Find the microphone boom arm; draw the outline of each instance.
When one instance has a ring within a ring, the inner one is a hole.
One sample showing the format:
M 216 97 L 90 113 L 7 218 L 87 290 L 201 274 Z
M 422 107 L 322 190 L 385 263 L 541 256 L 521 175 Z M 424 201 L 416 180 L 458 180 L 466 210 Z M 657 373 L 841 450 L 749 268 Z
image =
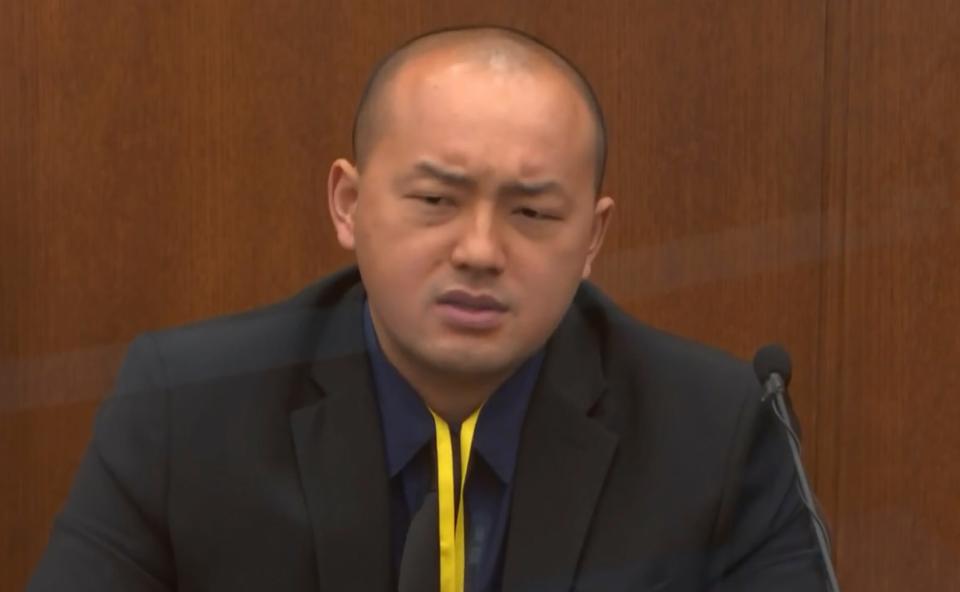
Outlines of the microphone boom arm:
M 839 592 L 840 589 L 831 559 L 831 544 L 828 530 L 820 515 L 816 498 L 810 485 L 802 463 L 799 438 L 792 423 L 785 399 L 786 385 L 782 377 L 778 373 L 772 372 L 764 384 L 764 392 L 761 398 L 762 403 L 772 399 L 771 407 L 774 413 L 785 429 L 788 441 L 797 475 L 797 486 L 801 500 L 809 511 L 813 528 L 815 533 L 828 580 L 829 590 L 833 592 Z

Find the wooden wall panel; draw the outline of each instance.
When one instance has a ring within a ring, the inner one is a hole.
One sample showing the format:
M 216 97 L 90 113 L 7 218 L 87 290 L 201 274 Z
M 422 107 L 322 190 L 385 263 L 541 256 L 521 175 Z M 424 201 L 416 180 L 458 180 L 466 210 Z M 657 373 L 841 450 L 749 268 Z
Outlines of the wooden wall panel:
M 837 553 L 842 581 L 853 591 L 960 590 L 960 398 L 960 188 L 960 4 L 953 2 L 900 2 L 892 0 L 852 0 L 839 4 L 836 34 L 842 50 L 834 55 L 838 66 L 830 84 L 837 88 L 835 111 L 845 114 L 845 134 L 831 137 L 837 191 L 828 197 L 839 221 L 828 241 L 841 245 L 836 286 L 837 306 L 831 307 L 824 325 L 832 328 L 826 347 L 836 367 L 827 385 L 837 405 L 834 475 L 831 479 L 838 525 Z
M 312 3 L 278 5 L 268 13 L 266 3 L 251 2 L 238 14 L 229 2 L 150 2 L 79 3 L 12 1 L 12 17 L 0 19 L 3 63 L 0 168 L 2 293 L 0 297 L 0 457 L 5 483 L 0 492 L 0 590 L 20 589 L 44 546 L 52 518 L 62 501 L 88 437 L 94 408 L 107 391 L 126 343 L 139 332 L 273 300 L 348 259 L 333 247 L 323 200 L 326 161 L 347 146 L 341 121 L 356 89 L 327 84 L 339 66 L 323 57 L 333 54 L 332 38 L 316 33 L 322 7 Z M 337 108 L 321 109 L 328 96 Z
M 711 343 L 749 359 L 765 341 L 783 342 L 794 356 L 796 404 L 807 433 L 816 434 L 816 354 L 819 287 L 824 2 L 719 2 L 623 3 L 617 18 L 630 24 L 616 41 L 617 70 L 599 80 L 613 123 L 609 188 L 619 205 L 612 232 L 597 268 L 597 278 L 623 306 L 647 322 Z M 810 447 L 809 462 L 814 465 L 816 447 Z
M 375 59 L 411 35 L 437 26 L 487 22 L 517 26 L 541 36 L 577 61 L 597 87 L 612 129 L 607 188 L 618 201 L 616 220 L 597 268 L 596 280 L 633 313 L 655 324 L 748 356 L 757 344 L 774 339 L 787 343 L 795 357 L 795 397 L 807 436 L 807 458 L 837 536 L 841 577 L 847 590 L 946 588 L 956 574 L 957 521 L 932 519 L 950 510 L 951 450 L 959 405 L 932 379 L 934 362 L 946 368 L 943 386 L 956 388 L 956 342 L 948 329 L 958 321 L 956 275 L 957 117 L 950 118 L 949 97 L 957 94 L 957 10 L 945 2 L 821 0 L 641 0 L 486 2 L 335 0 L 80 3 L 8 0 L 0 32 L 0 466 L 16 483 L 0 489 L 0 589 L 20 589 L 41 550 L 89 433 L 90 421 L 128 342 L 136 333 L 272 301 L 350 260 L 335 244 L 323 201 L 328 162 L 348 151 L 350 119 L 363 82 Z
M 812 384 L 818 287 L 820 126 L 824 2 L 793 0 L 740 2 L 564 1 L 457 3 L 434 0 L 389 4 L 371 0 L 312 2 L 140 2 L 89 4 L 18 0 L 16 18 L 0 23 L 0 36 L 13 56 L 3 69 L 3 216 L 2 373 L 0 377 L 0 459 L 19 480 L 16 489 L 0 489 L 0 588 L 21 587 L 43 546 L 86 439 L 95 405 L 107 390 L 126 343 L 138 332 L 259 304 L 282 296 L 349 259 L 334 243 L 322 200 L 328 162 L 347 151 L 353 107 L 371 64 L 395 44 L 427 28 L 468 23 L 497 22 L 529 30 L 570 54 L 595 83 L 610 120 L 612 149 L 607 188 L 619 201 L 618 215 L 596 279 L 630 310 L 662 326 L 748 355 L 758 343 L 775 337 L 789 343 L 798 358 L 798 385 Z M 809 431 L 815 433 L 813 398 L 798 402 Z

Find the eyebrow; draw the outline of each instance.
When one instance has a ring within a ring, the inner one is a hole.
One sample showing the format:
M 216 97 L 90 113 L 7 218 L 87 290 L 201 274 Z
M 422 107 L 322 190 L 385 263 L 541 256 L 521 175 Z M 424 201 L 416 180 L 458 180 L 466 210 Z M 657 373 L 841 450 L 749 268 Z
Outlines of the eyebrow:
M 535 197 L 549 193 L 555 193 L 565 197 L 566 193 L 558 182 L 551 180 L 544 180 L 546 181 L 530 182 L 514 181 L 503 185 L 498 189 L 498 194 L 505 197 Z
M 565 197 L 567 193 L 559 182 L 552 180 L 534 182 L 512 181 L 499 186 L 497 193 L 503 197 L 534 197 L 549 193 L 555 193 Z M 416 174 L 431 177 L 447 185 L 468 189 L 476 187 L 478 181 L 465 174 L 445 168 L 429 161 L 420 161 L 414 166 Z
M 465 188 L 471 188 L 476 186 L 476 181 L 465 174 L 443 168 L 433 163 L 426 161 L 420 161 L 415 165 L 415 169 L 418 174 L 432 177 L 448 185 Z

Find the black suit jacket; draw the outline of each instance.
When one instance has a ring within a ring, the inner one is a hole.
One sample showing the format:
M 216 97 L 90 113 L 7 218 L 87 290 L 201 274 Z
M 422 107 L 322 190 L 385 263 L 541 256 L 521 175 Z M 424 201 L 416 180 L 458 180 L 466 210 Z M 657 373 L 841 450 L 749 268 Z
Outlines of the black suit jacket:
M 238 591 L 245 590 L 386 592 L 393 587 L 388 489 L 382 437 L 361 330 L 363 289 L 354 267 L 322 280 L 289 301 L 257 311 L 139 337 L 132 343 L 113 395 L 100 408 L 90 444 L 29 591 Z M 798 498 L 786 441 L 769 409 L 759 404 L 759 388 L 749 366 L 722 353 L 637 324 L 586 282 L 547 347 L 547 355 L 522 430 L 505 552 L 503 586 L 504 591 L 817 591 L 825 589 L 808 515 Z

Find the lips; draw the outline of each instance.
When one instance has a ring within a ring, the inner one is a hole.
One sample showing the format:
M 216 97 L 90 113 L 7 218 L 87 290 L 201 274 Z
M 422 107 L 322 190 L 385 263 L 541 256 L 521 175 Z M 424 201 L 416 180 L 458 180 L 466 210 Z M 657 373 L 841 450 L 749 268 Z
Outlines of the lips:
M 504 321 L 508 307 L 494 296 L 487 294 L 476 294 L 461 290 L 452 290 L 443 294 L 437 301 L 439 317 L 445 325 L 457 331 L 478 332 L 486 332 L 497 329 Z
M 491 295 L 485 294 L 474 294 L 461 290 L 452 290 L 443 294 L 438 301 L 441 304 L 479 311 L 493 311 L 502 312 L 508 309 L 503 303 Z

